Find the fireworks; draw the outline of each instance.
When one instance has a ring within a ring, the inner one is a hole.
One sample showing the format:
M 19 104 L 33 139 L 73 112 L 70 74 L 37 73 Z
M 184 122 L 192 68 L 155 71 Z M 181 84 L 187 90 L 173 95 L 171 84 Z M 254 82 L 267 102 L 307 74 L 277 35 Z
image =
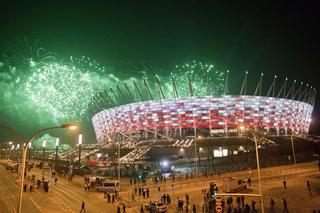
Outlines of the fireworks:
M 80 59 L 72 57 L 70 59 L 71 63 L 55 62 L 40 66 L 36 66 L 32 74 L 28 79 L 25 85 L 25 90 L 27 95 L 38 110 L 49 112 L 53 117 L 55 121 L 68 120 L 81 120 L 87 111 L 87 107 L 91 98 L 98 91 L 106 85 L 110 84 L 117 81 L 117 79 L 111 75 L 101 78 L 100 74 L 105 72 L 105 69 L 95 62 L 90 60 L 89 58 L 83 57 Z
M 43 123 L 48 122 L 60 123 L 68 121 L 79 121 L 88 116 L 88 111 L 112 106 L 140 101 L 154 100 L 162 98 L 187 97 L 192 96 L 219 95 L 223 94 L 224 73 L 215 70 L 213 65 L 195 61 L 174 67 L 170 70 L 163 67 L 146 66 L 145 64 L 139 68 L 138 74 L 133 75 L 127 74 L 137 69 L 134 65 L 130 66 L 128 72 L 118 73 L 85 56 L 79 57 L 71 57 L 66 60 L 59 58 L 56 54 L 46 51 L 38 45 L 38 40 L 31 44 L 25 37 L 14 45 L 8 46 L 0 61 L 0 82 L 1 90 L 0 95 L 1 101 L 0 108 L 10 115 L 20 116 L 22 121 L 29 121 L 31 114 L 33 122 Z M 173 91 L 175 85 L 178 95 Z M 126 73 L 126 77 L 119 78 Z

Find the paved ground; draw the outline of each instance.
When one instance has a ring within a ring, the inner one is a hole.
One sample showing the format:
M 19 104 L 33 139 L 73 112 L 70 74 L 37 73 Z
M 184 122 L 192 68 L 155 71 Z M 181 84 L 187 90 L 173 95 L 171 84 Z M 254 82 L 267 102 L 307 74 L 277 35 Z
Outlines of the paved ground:
M 296 166 L 284 166 L 262 169 L 262 173 L 263 194 L 266 212 L 267 212 L 271 196 L 275 200 L 277 212 L 282 212 L 282 198 L 286 198 L 290 212 L 299 213 L 308 213 L 317 208 L 320 210 L 320 173 L 312 162 L 306 164 L 299 164 Z M 48 194 L 42 190 L 42 189 L 24 193 L 23 208 L 23 212 L 29 213 L 30 212 L 79 212 L 83 200 L 86 204 L 86 212 L 102 212 L 111 213 L 116 212 L 116 206 L 119 204 L 111 204 L 104 201 L 102 193 L 84 191 L 83 186 L 84 181 L 82 177 L 75 176 L 72 182 L 69 181 L 62 177 L 58 177 L 59 179 L 56 187 L 53 183 L 53 179 L 45 172 L 46 179 L 48 178 L 51 184 Z M 202 197 L 201 190 L 209 187 L 209 182 L 213 180 L 217 183 L 220 188 L 223 178 L 229 175 L 235 177 L 243 179 L 252 178 L 254 184 L 245 193 L 258 193 L 257 175 L 255 171 L 243 171 L 240 172 L 210 177 L 200 177 L 196 183 L 195 178 L 187 180 L 183 178 L 175 181 L 173 191 L 171 179 L 160 185 L 161 189 L 160 193 L 168 193 L 171 197 L 172 203 L 169 207 L 168 213 L 175 212 L 178 197 L 185 199 L 185 194 L 189 192 L 191 205 L 196 204 L 199 213 L 202 208 Z M 10 213 L 15 211 L 17 204 L 17 186 L 15 182 L 18 175 L 10 173 L 0 166 L 0 184 L 0 212 Z M 136 202 L 130 202 L 130 193 L 133 188 L 129 183 L 129 179 L 121 179 L 121 185 L 122 189 L 121 196 L 127 207 L 127 212 L 140 212 L 140 205 L 152 200 L 157 200 L 159 195 L 157 191 L 157 186 L 149 181 L 143 187 L 149 187 L 151 197 L 143 200 L 142 196 L 136 196 Z M 28 175 L 36 174 L 40 179 L 42 172 L 38 169 L 33 169 Z M 307 189 L 306 182 L 308 179 L 311 184 L 311 194 Z M 283 186 L 282 180 L 287 180 L 287 191 Z M 251 203 L 252 197 L 246 197 L 246 202 Z M 260 209 L 260 201 L 255 199 L 259 207 Z

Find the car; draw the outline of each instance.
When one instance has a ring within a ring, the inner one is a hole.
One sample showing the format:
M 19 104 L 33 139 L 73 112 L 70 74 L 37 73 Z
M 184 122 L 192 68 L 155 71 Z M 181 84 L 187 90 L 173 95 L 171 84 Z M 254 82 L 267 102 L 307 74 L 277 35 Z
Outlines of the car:
M 235 177 L 230 177 L 223 179 L 222 187 L 222 191 L 225 192 L 229 193 L 233 192 L 237 192 L 242 191 L 247 189 L 247 187 L 243 180 L 234 178 Z
M 168 206 L 162 202 L 158 201 L 150 201 L 150 202 L 145 204 L 144 206 L 146 210 L 150 210 L 150 209 L 154 211 L 152 212 L 161 213 L 166 212 L 168 210 Z

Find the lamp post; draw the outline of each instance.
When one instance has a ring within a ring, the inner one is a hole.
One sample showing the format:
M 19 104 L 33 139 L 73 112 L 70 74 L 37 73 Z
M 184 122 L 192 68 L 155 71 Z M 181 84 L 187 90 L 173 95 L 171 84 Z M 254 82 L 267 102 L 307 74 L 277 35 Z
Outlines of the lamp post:
M 43 148 L 42 157 L 42 164 L 41 169 L 45 168 L 44 167 L 45 155 L 46 141 L 45 139 L 42 144 L 42 150 Z
M 294 145 L 293 136 L 291 133 L 291 139 L 292 151 L 293 155 L 294 165 L 296 165 L 296 159 Z
M 22 161 L 22 167 L 20 177 L 19 192 L 19 196 L 17 212 L 20 213 L 21 213 L 22 200 L 23 192 L 24 178 L 25 168 L 26 156 L 28 148 L 28 146 L 32 141 L 34 139 L 39 135 L 44 132 L 48 130 L 61 128 L 76 129 L 77 127 L 76 125 L 72 124 L 64 124 L 60 126 L 50 127 L 40 130 L 31 136 L 28 140 L 26 144 L 23 148 Z
M 28 147 L 29 149 L 29 156 L 28 157 L 30 161 L 31 157 L 31 148 L 32 144 L 30 142 L 28 146 L 30 147 Z
M 255 144 L 256 156 L 257 168 L 258 174 L 259 190 L 261 198 L 262 213 L 264 213 L 264 207 L 262 193 L 261 177 L 260 170 L 260 168 L 259 157 L 257 140 L 255 132 L 252 130 L 248 130 L 252 132 L 254 139 Z
M 120 143 L 118 143 L 118 180 L 120 185 L 120 172 L 121 174 L 120 169 Z
M 55 142 L 56 147 L 55 154 L 55 168 L 57 163 L 58 157 L 58 152 L 59 142 L 59 138 L 56 138 L 56 144 Z
M 20 144 L 17 144 L 16 149 L 15 153 L 16 152 L 15 156 L 16 154 L 16 159 L 17 163 L 18 161 L 19 152 Z
M 79 164 L 79 169 L 81 166 L 81 152 L 82 138 L 83 138 L 82 134 L 79 134 L 78 142 L 79 150 L 79 154 L 78 152 L 79 156 L 78 154 Z
M 12 144 L 10 150 L 10 158 L 13 159 L 13 154 L 14 156 L 13 152 L 15 151 L 13 151 L 15 146 L 16 145 Z
M 195 141 L 194 145 L 195 151 L 195 168 L 196 182 L 198 179 L 198 164 L 197 149 L 197 137 L 195 137 Z M 198 139 L 201 139 L 201 136 L 198 136 Z
M 14 142 L 10 141 L 8 142 L 9 146 L 9 150 L 8 148 L 9 152 L 9 156 L 11 159 L 11 147 L 13 143 Z

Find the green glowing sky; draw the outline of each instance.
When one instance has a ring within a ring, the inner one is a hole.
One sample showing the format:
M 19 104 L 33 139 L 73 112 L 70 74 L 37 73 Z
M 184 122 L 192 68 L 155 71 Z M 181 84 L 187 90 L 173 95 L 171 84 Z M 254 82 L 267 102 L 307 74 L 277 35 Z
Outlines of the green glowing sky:
M 282 85 L 281 79 L 287 77 L 291 80 L 303 81 L 317 87 L 319 82 L 314 73 L 320 69 L 319 60 L 320 36 L 317 7 L 311 3 L 305 4 L 298 1 L 288 3 L 281 1 L 254 1 L 245 3 L 238 1 L 232 3 L 225 1 L 219 3 L 215 1 L 160 1 L 156 2 L 146 1 L 84 1 L 80 0 L 58 1 L 42 1 L 38 0 L 22 1 L 12 0 L 2 4 L 3 10 L 0 15 L 0 122 L 20 129 L 26 136 L 41 128 L 61 122 L 78 121 L 85 114 L 88 98 L 94 93 L 103 89 L 115 88 L 118 83 L 136 81 L 139 87 L 143 86 L 141 79 L 146 78 L 155 99 L 159 97 L 154 76 L 158 75 L 166 97 L 172 97 L 171 77 L 174 77 L 181 96 L 188 95 L 187 75 L 190 76 L 194 93 L 198 95 L 206 94 L 208 79 L 207 69 L 209 69 L 211 88 L 210 94 L 221 94 L 225 72 L 230 69 L 229 84 L 231 93 L 238 94 L 245 69 L 249 71 L 248 86 L 251 94 L 255 88 L 260 73 L 264 73 L 263 91 L 267 90 L 274 75 L 278 75 L 277 88 Z M 320 108 L 317 100 L 315 109 Z M 74 97 L 81 92 L 79 99 Z M 91 130 L 91 141 L 94 135 Z

